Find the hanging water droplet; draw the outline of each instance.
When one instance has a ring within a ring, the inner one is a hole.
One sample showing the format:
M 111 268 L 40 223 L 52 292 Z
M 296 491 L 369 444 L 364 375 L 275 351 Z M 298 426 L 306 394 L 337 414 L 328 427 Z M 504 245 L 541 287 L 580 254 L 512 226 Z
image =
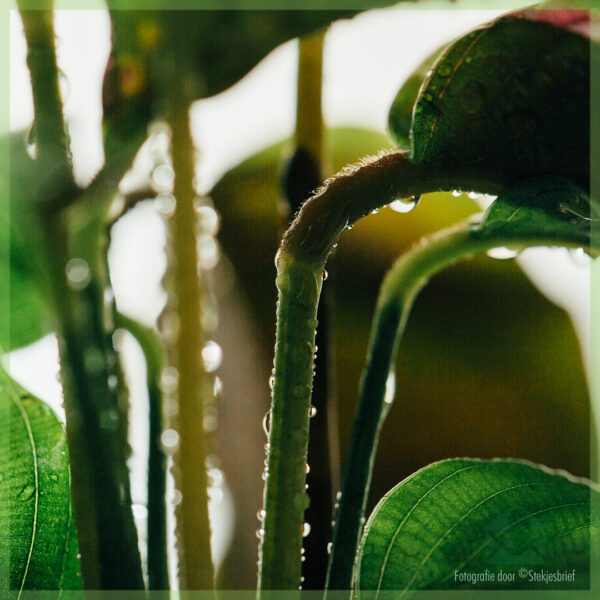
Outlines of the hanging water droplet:
M 262 541 L 264 537 L 264 533 L 265 533 L 263 528 L 258 528 L 255 533 L 257 538 Z
M 486 252 L 487 256 L 499 260 L 508 260 L 513 259 L 518 256 L 518 251 L 513 250 L 506 247 L 496 247 Z
M 302 584 L 305 580 L 305 577 L 303 576 L 301 576 L 300 581 Z
M 164 164 L 160 164 L 153 169 L 152 174 L 152 179 L 155 185 L 160 188 L 167 189 L 171 187 L 173 183 L 174 179 L 174 172 L 170 165 Z
M 328 277 L 328 272 L 325 270 L 323 270 L 322 277 L 323 281 L 326 281 Z
M 107 377 L 107 384 L 109 389 L 113 391 L 117 389 L 118 385 L 118 379 L 117 375 L 113 374 L 112 374 Z
M 305 562 L 306 560 L 306 556 L 301 556 L 301 562 Z M 302 581 L 305 579 L 303 578 L 300 580 Z
M 376 208 L 371 211 L 372 216 L 373 215 L 377 215 L 378 214 L 380 210 L 379 208 Z
M 264 481 L 266 481 L 268 477 L 268 470 L 264 470 L 261 476 L 261 479 Z
M 178 432 L 173 429 L 167 429 L 162 432 L 161 437 L 161 442 L 163 449 L 166 454 L 173 454 L 176 450 L 179 443 L 179 436 Z
M 175 211 L 176 207 L 176 200 L 175 196 L 171 193 L 167 192 L 163 192 L 158 194 L 154 200 L 154 206 L 159 213 L 163 215 L 168 217 L 172 215 Z
M 267 454 L 270 448 L 270 444 L 268 442 L 264 445 L 264 449 Z
M 396 212 L 403 214 L 409 213 L 414 210 L 420 201 L 420 197 L 413 196 L 409 199 L 399 199 L 395 200 L 389 204 L 389 207 Z
M 207 475 L 209 482 L 210 486 L 216 487 L 221 486 L 224 480 L 224 475 L 222 470 L 218 468 L 211 468 L 207 470 Z
M 316 416 L 317 412 L 317 408 L 313 405 L 311 405 L 309 409 L 309 417 L 312 418 Z
M 305 473 L 308 474 L 310 473 L 310 467 L 308 463 L 305 466 Z
M 196 201 L 201 200 L 197 198 L 194 202 L 198 220 L 198 230 L 203 234 L 213 236 L 218 232 L 219 226 L 219 216 L 215 209 L 210 206 L 197 203 Z
M 160 377 L 159 387 L 165 394 L 169 394 L 173 393 L 177 390 L 179 378 L 179 373 L 176 367 L 172 366 L 168 366 L 163 368 L 161 372 Z
M 387 404 L 392 404 L 394 401 L 396 389 L 396 378 L 395 373 L 393 370 L 389 372 L 386 382 L 385 389 L 384 402 Z
M 481 194 L 477 192 L 473 191 L 471 191 L 467 193 L 467 196 L 471 199 L 472 199 L 476 200 L 481 198 Z
M 211 340 L 206 343 L 202 350 L 201 354 L 206 372 L 211 373 L 218 369 L 222 362 L 222 356 L 223 358 L 222 350 L 219 344 Z
M 206 457 L 205 461 L 205 465 L 207 469 L 218 469 L 220 466 L 221 462 L 219 456 L 215 454 L 208 454 Z
M 327 545 L 327 554 L 331 554 L 333 545 L 332 542 L 329 542 Z
M 271 412 L 269 409 L 263 418 L 262 423 L 263 430 L 268 439 L 269 436 L 270 430 L 270 424 Z
M 74 290 L 79 291 L 83 290 L 89 283 L 91 278 L 91 274 L 89 266 L 86 261 L 80 258 L 73 258 L 68 261 L 66 265 L 65 270 L 68 285 Z
M 198 237 L 197 245 L 198 257 L 198 263 L 201 270 L 211 270 L 219 263 L 220 255 L 218 245 L 213 235 L 203 234 Z
M 273 391 L 275 380 L 274 374 L 273 376 L 272 374 L 269 378 L 268 382 L 270 390 Z
M 37 151 L 36 134 L 35 121 L 28 130 L 25 140 L 25 148 L 28 155 L 31 159 L 35 160 L 37 157 Z
M 569 253 L 572 260 L 575 264 L 583 266 L 589 266 L 591 262 L 591 258 L 589 254 L 582 248 L 573 248 L 575 249 L 570 249 Z
M 259 522 L 263 523 L 266 516 L 266 510 L 262 509 L 261 508 L 258 512 L 257 510 L 257 518 Z
M 348 224 L 346 227 L 346 229 L 350 231 L 351 230 L 353 229 L 353 225 L 352 224 Z
M 176 506 L 180 504 L 182 500 L 182 495 L 180 491 L 176 489 L 174 489 L 171 494 L 171 499 L 170 501 L 173 506 Z
M 217 397 L 221 395 L 223 390 L 223 385 L 222 381 L 220 377 L 216 376 L 213 385 L 213 394 L 216 398 Z
M 452 191 L 452 196 L 456 197 L 460 197 L 462 195 L 462 191 L 460 190 L 456 189 Z
M 208 406 L 204 408 L 203 415 L 203 426 L 204 430 L 208 433 L 212 433 L 217 430 L 218 424 L 218 409 L 214 406 Z
M 336 494 L 336 500 L 339 502 L 341 500 L 342 496 L 342 492 L 340 491 L 339 490 Z
M 302 535 L 303 538 L 308 536 L 310 534 L 311 528 L 310 524 L 308 522 L 304 522 L 303 524 Z

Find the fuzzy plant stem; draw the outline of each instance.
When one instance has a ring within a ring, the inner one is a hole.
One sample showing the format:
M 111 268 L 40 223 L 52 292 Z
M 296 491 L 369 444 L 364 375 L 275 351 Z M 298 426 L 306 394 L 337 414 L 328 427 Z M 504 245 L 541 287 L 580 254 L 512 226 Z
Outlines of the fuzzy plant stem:
M 179 405 L 178 418 L 179 447 L 174 457 L 176 483 L 183 497 L 177 509 L 177 533 L 180 550 L 180 560 L 183 589 L 208 590 L 214 588 L 214 572 L 211 555 L 208 509 L 205 436 L 203 426 L 204 401 L 207 381 L 201 357 L 203 343 L 201 314 L 202 300 L 198 267 L 197 236 L 197 220 L 194 204 L 195 192 L 193 184 L 194 172 L 194 150 L 189 121 L 189 104 L 182 83 L 172 91 L 169 123 L 172 135 L 172 157 L 175 174 L 174 193 L 177 201 L 175 211 L 169 223 L 173 276 L 174 307 L 178 332 L 171 365 L 177 370 L 178 378 L 177 396 Z
M 334 243 L 346 227 L 361 217 L 399 197 L 408 197 L 459 185 L 467 189 L 480 189 L 496 194 L 503 186 L 452 172 L 445 172 L 412 164 L 406 153 L 400 152 L 376 157 L 342 173 L 330 181 L 305 203 L 283 239 L 277 258 L 279 298 L 269 441 L 268 468 L 264 497 L 265 516 L 259 551 L 259 598 L 263 590 L 298 590 L 301 573 L 301 554 L 304 514 L 308 500 L 305 490 L 307 452 L 317 306 L 321 289 L 324 265 Z
M 550 239 L 532 223 L 531 235 L 523 237 L 509 237 L 504 233 L 481 236 L 470 223 L 461 223 L 423 240 L 399 259 L 385 277 L 378 299 L 369 344 L 367 364 L 361 381 L 359 403 L 348 453 L 346 458 L 341 496 L 335 522 L 332 552 L 327 585 L 327 590 L 343 590 L 351 588 L 353 566 L 362 529 L 380 430 L 391 405 L 385 401 L 387 380 L 395 362 L 398 347 L 414 302 L 420 291 L 435 274 L 454 264 L 497 247 L 509 245 L 524 247 L 556 245 L 558 241 Z M 563 246 L 581 246 L 580 240 L 564 240 Z
M 318 350 L 315 361 L 315 377 L 313 383 L 312 403 L 315 413 L 311 421 L 311 433 L 309 438 L 308 461 L 310 468 L 307 479 L 310 502 L 305 517 L 311 528 L 310 535 L 304 539 L 303 589 L 324 589 L 327 569 L 327 545 L 331 538 L 331 520 L 333 505 L 333 493 L 332 478 L 338 486 L 337 470 L 332 464 L 330 448 L 330 416 L 333 409 L 333 387 L 331 367 L 332 349 L 328 313 L 328 307 L 331 303 L 332 286 L 328 285 L 323 291 L 317 315 L 320 324 L 315 339 Z M 294 138 L 295 148 L 286 168 L 283 187 L 289 210 L 289 215 L 293 217 L 297 213 L 305 199 L 322 183 L 324 170 L 323 162 L 322 74 L 325 31 L 320 31 L 299 39 L 298 61 L 296 126 Z
M 163 396 L 160 387 L 160 376 L 165 362 L 164 351 L 158 335 L 153 329 L 145 326 L 119 312 L 116 317 L 116 326 L 129 332 L 135 339 L 143 352 L 146 364 L 146 381 L 149 404 L 149 436 L 148 459 L 147 508 L 147 554 L 148 588 L 152 590 L 169 590 L 166 517 L 166 474 L 167 466 L 166 456 L 161 447 L 161 436 L 163 429 Z
M 39 198 L 39 222 L 46 249 L 44 253 L 46 285 L 57 322 L 72 480 L 72 499 L 75 510 L 84 586 L 90 589 L 144 589 L 135 525 L 132 516 L 128 473 L 124 449 L 125 421 L 120 411 L 117 387 L 111 383 L 118 381 L 117 362 L 104 318 L 104 285 L 96 268 L 98 248 L 93 248 L 89 283 L 74 290 L 68 283 L 65 267 L 70 257 L 69 222 L 63 208 L 79 191 L 73 180 L 69 150 L 58 86 L 58 74 L 54 45 L 53 14 L 51 10 L 34 11 L 20 10 L 29 51 L 27 61 L 31 76 L 35 115 L 34 130 L 37 157 L 35 167 L 44 177 L 40 189 L 31 191 Z

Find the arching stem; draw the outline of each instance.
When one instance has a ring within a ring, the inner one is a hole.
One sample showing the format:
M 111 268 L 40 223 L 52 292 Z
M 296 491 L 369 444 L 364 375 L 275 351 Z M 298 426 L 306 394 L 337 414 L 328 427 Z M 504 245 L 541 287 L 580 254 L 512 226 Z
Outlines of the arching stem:
M 308 500 L 305 491 L 306 465 L 317 306 L 321 290 L 323 268 L 333 245 L 346 226 L 375 209 L 399 197 L 409 197 L 442 188 L 460 186 L 466 189 L 480 189 L 497 194 L 502 185 L 452 172 L 443 172 L 412 164 L 406 153 L 393 153 L 378 157 L 346 171 L 330 181 L 313 197 L 305 203 L 283 240 L 277 259 L 279 300 L 277 326 L 274 378 L 270 424 L 268 471 L 264 495 L 265 517 L 260 548 L 259 593 L 263 590 L 296 590 L 300 582 L 303 522 Z
M 447 267 L 496 247 L 512 245 L 522 248 L 535 246 L 558 245 L 569 247 L 581 246 L 581 237 L 558 241 L 532 220 L 530 232 L 514 236 L 501 229 L 485 234 L 468 223 L 462 223 L 423 240 L 396 262 L 385 278 L 379 295 L 369 344 L 367 364 L 361 382 L 359 403 L 343 476 L 342 492 L 336 517 L 327 586 L 327 590 L 342 590 L 351 588 L 354 560 L 364 521 L 364 517 L 380 430 L 390 405 L 385 402 L 387 379 L 394 364 L 397 351 L 414 300 L 430 278 Z

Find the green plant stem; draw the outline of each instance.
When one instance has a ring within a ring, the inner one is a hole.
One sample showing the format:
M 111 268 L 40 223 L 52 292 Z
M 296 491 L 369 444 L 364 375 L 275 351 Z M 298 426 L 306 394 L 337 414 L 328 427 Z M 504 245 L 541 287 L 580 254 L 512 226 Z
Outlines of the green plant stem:
M 184 589 L 208 590 L 214 587 L 214 572 L 211 555 L 208 509 L 205 436 L 203 426 L 204 400 L 208 385 L 201 358 L 203 342 L 201 314 L 202 300 L 198 269 L 196 218 L 194 199 L 196 195 L 193 185 L 194 169 L 194 150 L 189 125 L 189 108 L 182 81 L 172 90 L 169 123 L 172 134 L 172 157 L 175 174 L 174 193 L 177 200 L 175 212 L 169 222 L 173 268 L 174 313 L 178 324 L 178 333 L 171 364 L 178 370 L 178 408 L 179 448 L 174 457 L 176 468 L 176 482 L 183 497 L 177 509 L 177 533 L 181 551 L 180 562 Z
M 265 520 L 259 554 L 260 560 L 258 590 L 265 590 L 296 590 L 300 582 L 303 518 L 306 507 L 305 484 L 311 390 L 317 307 L 325 262 L 336 240 L 346 227 L 361 217 L 399 197 L 408 197 L 445 188 L 481 189 L 489 193 L 498 193 L 502 188 L 502 182 L 495 182 L 453 171 L 444 171 L 412 164 L 407 153 L 399 152 L 377 157 L 345 171 L 329 182 L 305 203 L 285 235 L 277 258 L 279 299 L 269 443 L 268 470 L 264 495 Z
M 350 589 L 355 555 L 364 522 L 364 516 L 380 430 L 390 407 L 385 401 L 387 378 L 395 362 L 396 353 L 415 298 L 431 277 L 449 266 L 496 247 L 511 245 L 522 247 L 557 245 L 557 241 L 547 238 L 543 231 L 536 231 L 534 223 L 529 236 L 523 237 L 508 236 L 504 232 L 483 236 L 467 223 L 462 223 L 423 240 L 396 262 L 384 279 L 377 303 L 369 346 L 367 363 L 361 382 L 358 410 L 344 469 L 342 492 L 336 517 L 327 586 L 328 590 Z M 565 239 L 562 245 L 575 248 L 581 245 L 581 239 L 571 240 Z
M 115 326 L 126 329 L 136 340 L 144 354 L 146 365 L 146 377 L 149 405 L 149 430 L 147 504 L 147 554 L 148 586 L 150 590 L 169 590 L 166 524 L 166 473 L 167 465 L 166 456 L 161 447 L 161 435 L 163 430 L 162 401 L 163 396 L 160 387 L 160 377 L 165 361 L 164 351 L 157 333 L 152 329 L 118 312 Z
M 28 50 L 28 64 L 31 75 L 35 117 L 36 170 L 42 174 L 42 184 L 31 192 L 37 200 L 37 217 L 45 250 L 43 254 L 45 282 L 57 322 L 72 480 L 72 497 L 76 518 L 84 584 L 89 589 L 144 589 L 135 527 L 132 516 L 128 473 L 123 443 L 126 433 L 116 385 L 110 383 L 118 381 L 117 359 L 112 348 L 111 334 L 104 320 L 104 278 L 98 268 L 100 244 L 88 244 L 91 253 L 84 257 L 90 270 L 90 282 L 74 291 L 67 283 L 65 268 L 71 256 L 71 216 L 61 209 L 79 192 L 74 183 L 58 85 L 58 74 L 54 46 L 53 14 L 48 3 L 48 10 L 36 11 L 21 10 Z

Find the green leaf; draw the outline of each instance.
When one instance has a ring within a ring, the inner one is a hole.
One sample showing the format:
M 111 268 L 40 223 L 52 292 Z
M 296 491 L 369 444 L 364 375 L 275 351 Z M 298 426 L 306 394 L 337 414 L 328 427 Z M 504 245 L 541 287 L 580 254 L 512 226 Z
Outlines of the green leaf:
M 418 66 L 404 83 L 396 95 L 394 99 L 388 115 L 388 127 L 391 137 L 399 147 L 410 148 L 410 131 L 412 122 L 414 106 L 418 97 L 420 88 L 427 77 L 432 66 L 445 47 L 443 46 L 430 55 Z
M 464 173 L 474 173 L 500 183 L 509 183 L 524 177 L 542 174 L 564 175 L 587 187 L 589 178 L 590 42 L 587 38 L 549 23 L 510 15 L 479 27 L 456 41 L 441 55 L 421 89 L 414 111 L 412 130 L 412 158 L 417 163 L 443 165 Z M 401 127 L 394 135 L 402 136 Z
M 589 585 L 590 539 L 598 540 L 598 525 L 590 519 L 591 491 L 587 483 L 567 477 L 565 473 L 514 460 L 451 459 L 434 463 L 417 472 L 395 487 L 379 502 L 368 521 L 358 554 L 356 587 L 362 591 L 360 598 L 377 597 L 363 590 L 395 590 L 438 589 L 582 589 Z M 532 580 L 532 573 L 557 572 L 570 574 L 576 573 L 560 583 Z M 474 575 L 488 573 L 486 581 L 473 582 Z M 499 581 L 501 571 L 506 579 Z
M 80 589 L 79 562 L 77 555 L 77 539 L 74 517 L 70 500 L 70 480 L 66 436 L 63 426 L 48 406 L 25 391 L 1 372 L 0 377 L 0 409 L 1 421 L 5 429 L 0 446 L 0 555 L 1 589 L 30 590 Z
M 481 221 L 473 226 L 472 235 L 479 237 L 499 236 L 509 241 L 513 239 L 527 239 L 535 228 L 537 238 L 547 235 L 548 245 L 564 245 L 566 240 L 570 240 L 573 245 L 578 243 L 585 248 L 590 248 L 590 224 L 592 219 L 598 218 L 597 207 L 590 200 L 585 191 L 567 179 L 561 177 L 545 176 L 532 178 L 501 194 L 492 204 L 484 215 Z
M 1 151 L 10 153 L 10 181 L 0 181 L 0 313 L 9 316 L 9 332 L 3 331 L 0 340 L 0 347 L 6 351 L 32 343 L 51 330 L 46 303 L 41 292 L 41 273 L 35 258 L 39 248 L 40 236 L 33 217 L 32 205 L 37 197 L 36 191 L 40 176 L 36 172 L 34 163 L 28 156 L 25 149 L 26 137 L 25 132 L 16 132 L 0 138 Z

